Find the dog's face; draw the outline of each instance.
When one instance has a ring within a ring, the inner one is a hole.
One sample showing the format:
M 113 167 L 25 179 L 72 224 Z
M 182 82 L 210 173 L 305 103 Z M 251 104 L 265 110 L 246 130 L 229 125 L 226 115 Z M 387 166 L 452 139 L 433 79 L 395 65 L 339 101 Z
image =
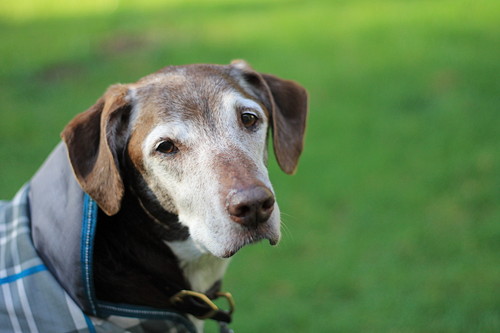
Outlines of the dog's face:
M 186 68 L 158 75 L 155 81 L 134 88 L 130 88 L 137 114 L 130 137 L 129 152 L 136 168 L 140 170 L 149 188 L 167 210 L 178 214 L 180 222 L 189 228 L 190 234 L 200 247 L 207 249 L 216 256 L 225 257 L 230 256 L 245 244 L 267 237 L 274 245 L 279 239 L 280 216 L 266 169 L 266 141 L 269 116 L 259 102 L 224 80 L 214 81 L 214 77 L 204 76 L 194 79 Z
M 155 201 L 165 210 L 178 215 L 180 223 L 187 227 L 190 235 L 199 248 L 219 257 L 229 257 L 246 244 L 265 239 L 276 245 L 280 237 L 280 216 L 266 168 L 268 129 L 272 127 L 276 154 L 280 165 L 288 174 L 294 171 L 301 151 L 307 110 L 306 90 L 294 83 L 254 72 L 246 63 L 239 61 L 228 66 L 200 65 L 169 67 L 148 76 L 133 84 L 113 86 L 91 109 L 75 118 L 65 129 L 63 137 L 67 145 L 71 163 L 82 188 L 93 197 L 107 214 L 112 215 L 119 211 L 125 186 L 131 186 L 142 201 Z M 124 185 L 122 157 L 125 153 L 142 181 Z

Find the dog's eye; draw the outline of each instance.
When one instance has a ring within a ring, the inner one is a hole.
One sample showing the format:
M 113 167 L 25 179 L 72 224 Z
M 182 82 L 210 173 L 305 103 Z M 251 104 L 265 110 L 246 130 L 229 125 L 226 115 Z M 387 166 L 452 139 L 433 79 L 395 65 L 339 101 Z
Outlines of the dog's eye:
M 162 153 L 167 154 L 172 154 L 177 152 L 178 150 L 178 149 L 174 144 L 172 141 L 167 140 L 162 142 L 157 146 L 156 150 Z
M 258 117 L 255 115 L 251 113 L 245 113 L 241 114 L 241 120 L 243 124 L 246 128 L 249 128 L 254 127 L 258 120 Z

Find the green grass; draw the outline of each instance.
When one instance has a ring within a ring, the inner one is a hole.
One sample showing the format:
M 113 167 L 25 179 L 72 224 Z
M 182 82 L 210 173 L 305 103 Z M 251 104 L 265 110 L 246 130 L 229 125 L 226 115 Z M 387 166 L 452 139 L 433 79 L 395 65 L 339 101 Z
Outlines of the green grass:
M 110 83 L 129 82 L 166 65 L 202 62 L 226 63 L 235 58 L 246 58 L 256 69 L 300 81 L 310 92 L 310 114 L 305 151 L 296 177 L 285 176 L 273 163 L 271 173 L 283 212 L 284 238 L 277 249 L 263 244 L 243 249 L 234 259 L 224 283 L 238 301 L 233 328 L 238 332 L 500 332 L 500 105 L 500 2 L 494 0 L 386 1 L 283 1 L 148 1 L 79 1 L 57 2 L 20 0 L 0 3 L 0 198 L 10 198 L 31 176 L 58 141 L 61 129 L 74 115 L 92 105 Z

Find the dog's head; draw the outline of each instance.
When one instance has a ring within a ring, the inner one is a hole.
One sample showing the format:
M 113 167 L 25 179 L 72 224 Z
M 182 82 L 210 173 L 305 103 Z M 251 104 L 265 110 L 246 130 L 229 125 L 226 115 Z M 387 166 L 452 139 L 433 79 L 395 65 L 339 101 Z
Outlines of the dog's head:
M 132 84 L 111 86 L 105 94 L 87 111 L 78 115 L 67 125 L 62 134 L 75 175 L 83 190 L 89 194 L 106 214 L 114 216 L 120 209 L 125 191 L 130 188 L 141 202 L 156 203 L 165 210 L 178 215 L 179 222 L 189 229 L 189 234 L 198 246 L 219 257 L 229 257 L 246 244 L 264 239 L 275 245 L 280 239 L 280 216 L 266 168 L 268 128 L 272 129 L 274 148 L 279 166 L 288 174 L 294 173 L 302 150 L 307 112 L 307 93 L 298 83 L 253 71 L 244 61 L 235 61 L 229 65 L 194 65 L 165 68 Z M 129 168 L 134 169 L 136 177 L 128 177 Z

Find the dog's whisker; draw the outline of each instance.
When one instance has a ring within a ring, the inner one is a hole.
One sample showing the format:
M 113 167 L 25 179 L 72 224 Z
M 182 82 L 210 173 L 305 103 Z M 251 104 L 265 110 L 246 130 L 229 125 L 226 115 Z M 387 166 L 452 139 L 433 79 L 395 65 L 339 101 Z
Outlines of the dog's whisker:
M 281 223 L 282 229 L 284 234 L 290 238 L 290 239 L 294 240 L 294 236 L 292 232 L 285 221 L 282 218 Z
M 280 214 L 288 217 L 294 218 L 294 216 L 290 214 L 286 213 L 282 211 L 281 210 Z

